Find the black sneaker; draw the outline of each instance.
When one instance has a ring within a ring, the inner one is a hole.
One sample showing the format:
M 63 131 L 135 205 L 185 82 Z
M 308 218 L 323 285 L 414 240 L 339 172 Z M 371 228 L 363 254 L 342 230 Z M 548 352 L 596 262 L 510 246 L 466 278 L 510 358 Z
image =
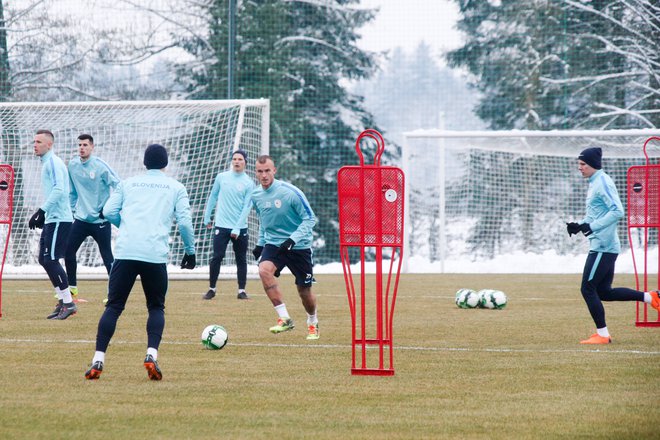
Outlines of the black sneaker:
M 242 300 L 249 300 L 250 298 L 246 292 L 244 291 L 240 291 L 242 292 L 238 292 L 237 297 L 237 299 Z
M 67 304 L 62 304 L 61 308 L 58 314 L 54 319 L 60 320 L 64 320 L 73 315 L 77 313 L 77 308 L 76 304 L 72 302 Z
M 216 293 L 214 290 L 210 289 L 209 289 L 206 294 L 203 295 L 203 299 L 208 300 L 209 300 L 215 297 Z
M 63 305 L 63 300 L 59 300 L 59 301 L 52 313 L 47 316 L 47 319 L 56 319 L 59 314 Z
M 147 355 L 144 361 L 144 365 L 147 371 L 150 380 L 162 380 L 162 373 L 159 367 L 157 362 L 152 355 Z
M 103 370 L 103 362 L 99 361 L 95 361 L 92 365 L 89 370 L 87 370 L 85 374 L 85 378 L 89 380 L 94 380 L 99 378 Z

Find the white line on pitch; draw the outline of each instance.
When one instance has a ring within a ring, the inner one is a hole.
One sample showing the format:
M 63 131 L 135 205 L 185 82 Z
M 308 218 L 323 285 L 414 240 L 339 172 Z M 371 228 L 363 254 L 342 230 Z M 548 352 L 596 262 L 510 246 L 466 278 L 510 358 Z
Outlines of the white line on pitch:
M 660 351 L 625 350 L 625 349 L 616 350 L 608 349 L 525 349 L 503 348 L 478 348 L 456 347 L 430 347 L 408 346 L 395 346 L 393 350 L 416 351 L 443 352 L 469 352 L 504 353 L 585 353 L 608 354 L 636 354 L 656 356 L 660 355 Z M 259 347 L 272 348 L 276 347 L 291 348 L 317 348 L 340 349 L 350 349 L 351 345 L 325 344 L 318 344 L 314 343 L 304 344 L 262 343 L 236 343 L 230 342 L 228 345 L 242 347 Z M 44 344 L 61 343 L 84 344 L 95 344 L 95 340 L 59 340 L 25 339 L 0 338 L 0 343 L 35 343 Z M 199 342 L 185 341 L 164 341 L 162 345 L 199 345 Z M 112 344 L 125 344 L 129 345 L 138 344 L 144 344 L 144 341 L 120 341 L 112 341 Z M 370 349 L 376 349 L 377 347 L 371 345 Z

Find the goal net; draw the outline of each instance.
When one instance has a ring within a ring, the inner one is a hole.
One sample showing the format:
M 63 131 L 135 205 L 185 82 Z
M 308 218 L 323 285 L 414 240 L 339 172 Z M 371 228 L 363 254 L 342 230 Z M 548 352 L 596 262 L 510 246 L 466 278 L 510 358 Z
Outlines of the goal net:
M 405 133 L 402 151 L 402 162 L 407 182 L 406 257 L 404 261 L 408 270 L 444 272 L 517 273 L 581 273 L 589 243 L 582 236 L 569 238 L 565 222 L 578 221 L 584 216 L 588 183 L 577 170 L 577 156 L 585 147 L 598 146 L 603 149 L 603 169 L 614 179 L 625 209 L 626 205 L 626 177 L 629 166 L 646 164 L 642 146 L 647 138 L 660 134 L 660 130 L 631 130 L 543 132 L 539 131 L 473 132 L 434 130 L 421 130 Z M 628 242 L 626 217 L 618 223 L 623 252 L 629 252 L 631 246 L 641 245 L 641 234 L 633 235 L 633 243 Z M 660 156 L 660 143 L 646 147 L 652 163 L 657 163 Z M 633 272 L 631 259 L 620 257 L 616 271 Z M 650 245 L 657 248 L 658 236 L 651 237 Z M 657 250 L 648 254 L 657 256 Z
M 197 243 L 197 261 L 200 266 L 207 267 L 212 251 L 212 233 L 202 224 L 205 205 L 217 173 L 229 169 L 232 152 L 240 147 L 248 152 L 247 172 L 253 176 L 256 156 L 269 152 L 269 100 L 211 100 L 203 101 L 85 102 L 47 103 L 0 103 L 0 162 L 12 165 L 15 170 L 15 185 L 13 227 L 4 274 L 13 277 L 34 276 L 45 277 L 45 273 L 38 263 L 39 231 L 28 230 L 27 219 L 44 201 L 40 182 L 41 164 L 33 151 L 33 138 L 37 129 L 50 129 L 55 137 L 53 151 L 66 163 L 78 155 L 78 136 L 84 132 L 92 135 L 95 142 L 94 154 L 108 163 L 122 179 L 144 172 L 143 156 L 146 146 L 152 143 L 163 144 L 169 151 L 169 162 L 166 173 L 183 183 L 189 193 Z M 78 251 L 79 277 L 105 277 L 106 273 L 95 243 L 89 237 Z M 175 276 L 183 253 L 183 246 L 175 226 L 172 231 L 171 251 L 169 263 Z M 257 223 L 252 215 L 249 220 L 249 233 L 253 241 L 257 235 Z M 223 269 L 223 274 L 235 269 L 232 253 L 228 252 L 225 262 L 228 270 Z M 201 271 L 194 271 L 199 276 L 207 276 Z

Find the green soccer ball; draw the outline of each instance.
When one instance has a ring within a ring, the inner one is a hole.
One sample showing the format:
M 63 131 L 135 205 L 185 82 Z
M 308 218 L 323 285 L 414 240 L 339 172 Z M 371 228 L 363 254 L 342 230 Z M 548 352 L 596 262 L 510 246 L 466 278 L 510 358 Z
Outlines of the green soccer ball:
M 210 350 L 218 350 L 223 348 L 227 344 L 228 338 L 228 334 L 226 330 L 223 326 L 217 325 L 209 325 L 204 329 L 202 333 L 201 338 L 202 345 L 206 348 Z
M 457 291 L 455 295 L 455 302 L 458 307 L 463 309 L 474 308 L 478 306 L 479 302 L 479 298 L 476 292 L 472 289 L 462 288 Z

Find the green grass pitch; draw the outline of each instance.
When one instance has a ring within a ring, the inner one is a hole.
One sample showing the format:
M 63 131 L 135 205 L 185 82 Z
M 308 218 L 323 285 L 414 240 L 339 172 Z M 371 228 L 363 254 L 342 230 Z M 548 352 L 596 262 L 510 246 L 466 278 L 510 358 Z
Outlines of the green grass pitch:
M 105 282 L 81 281 L 78 286 L 87 303 L 80 304 L 79 313 L 66 321 L 45 320 L 55 304 L 48 281 L 4 280 L 0 324 L 0 437 L 8 439 L 274 439 L 492 439 L 581 438 L 639 439 L 658 438 L 660 415 L 660 328 L 635 328 L 633 303 L 605 303 L 613 343 L 606 346 L 581 346 L 578 342 L 595 331 L 579 290 L 580 275 L 402 275 L 394 318 L 394 377 L 351 376 L 350 371 L 350 314 L 342 275 L 320 275 L 314 288 L 318 297 L 321 340 L 305 341 L 305 315 L 289 275 L 281 278 L 287 306 L 298 327 L 294 331 L 274 336 L 267 331 L 277 318 L 257 279 L 247 282 L 252 301 L 237 301 L 234 280 L 222 280 L 215 300 L 201 300 L 208 285 L 202 281 L 171 281 L 168 295 L 165 332 L 158 359 L 164 376 L 162 382 L 150 382 L 142 365 L 146 347 L 144 296 L 138 281 L 109 348 L 103 374 L 97 382 L 83 379 L 92 358 L 97 322 L 102 312 Z M 507 293 L 510 301 L 504 310 L 457 309 L 453 293 L 461 287 L 498 289 Z M 205 350 L 198 339 L 208 324 L 222 324 L 229 332 L 229 344 L 220 351 Z M 631 276 L 616 276 L 615 285 L 635 286 Z

